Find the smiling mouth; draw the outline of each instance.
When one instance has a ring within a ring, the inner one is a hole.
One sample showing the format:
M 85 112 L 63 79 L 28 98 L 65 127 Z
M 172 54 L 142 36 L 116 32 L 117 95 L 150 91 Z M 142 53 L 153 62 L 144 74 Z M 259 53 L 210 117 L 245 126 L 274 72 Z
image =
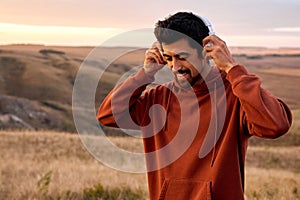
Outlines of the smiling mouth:
M 179 77 L 186 77 L 190 74 L 190 70 L 186 69 L 187 70 L 179 70 L 176 72 L 176 76 Z

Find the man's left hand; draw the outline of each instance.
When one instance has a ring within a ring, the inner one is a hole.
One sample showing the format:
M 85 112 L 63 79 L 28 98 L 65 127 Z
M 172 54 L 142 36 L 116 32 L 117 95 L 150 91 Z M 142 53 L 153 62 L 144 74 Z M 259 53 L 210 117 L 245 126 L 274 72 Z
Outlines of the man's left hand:
M 217 67 L 222 70 L 228 73 L 230 69 L 237 65 L 236 61 L 233 58 L 225 42 L 215 35 L 211 35 L 207 37 L 203 40 L 203 42 L 205 59 L 207 59 L 207 57 L 211 57 L 214 61 Z

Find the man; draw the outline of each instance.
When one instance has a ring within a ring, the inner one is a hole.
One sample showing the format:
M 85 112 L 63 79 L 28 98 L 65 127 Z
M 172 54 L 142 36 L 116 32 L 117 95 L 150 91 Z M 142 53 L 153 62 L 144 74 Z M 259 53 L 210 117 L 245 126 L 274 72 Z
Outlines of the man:
M 291 124 L 291 112 L 286 105 L 260 86 L 261 82 L 257 76 L 249 74 L 246 68 L 235 61 L 229 51 L 224 41 L 215 35 L 209 35 L 209 28 L 201 18 L 191 13 L 179 12 L 157 23 L 154 31 L 158 42 L 146 51 L 143 68 L 123 82 L 108 95 L 100 107 L 98 114 L 98 121 L 105 125 L 124 128 L 133 128 L 132 121 L 142 129 L 144 146 L 148 172 L 148 180 L 150 199 L 154 200 L 161 199 L 181 200 L 186 199 L 244 199 L 244 165 L 248 139 L 252 136 L 256 136 L 264 138 L 276 138 L 287 132 Z M 154 75 L 167 63 L 174 74 L 174 81 L 149 89 L 145 87 L 154 80 Z M 216 66 L 208 66 L 208 59 L 213 59 Z M 163 107 L 157 108 L 157 104 Z

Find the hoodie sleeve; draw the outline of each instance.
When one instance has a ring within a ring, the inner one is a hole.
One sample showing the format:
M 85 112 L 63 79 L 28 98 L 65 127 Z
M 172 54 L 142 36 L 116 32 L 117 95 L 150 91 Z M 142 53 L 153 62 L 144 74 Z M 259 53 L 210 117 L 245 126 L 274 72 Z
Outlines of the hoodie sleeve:
M 153 79 L 149 78 L 145 73 L 143 69 L 141 69 L 135 74 L 131 76 L 112 90 L 104 100 L 100 106 L 97 117 L 98 120 L 101 124 L 112 127 L 117 127 L 127 129 L 139 129 L 139 127 L 142 123 L 147 105 L 147 101 L 145 100 L 147 95 L 142 95 L 146 87 L 149 83 L 153 82 Z M 143 112 L 140 110 L 143 109 Z
M 234 95 L 239 99 L 241 106 L 242 116 L 244 116 L 246 121 L 246 125 L 250 134 L 260 137 L 267 138 L 276 138 L 282 135 L 287 132 L 291 125 L 292 121 L 292 115 L 290 110 L 286 104 L 274 96 L 269 92 L 261 87 L 261 80 L 255 75 L 248 73 L 247 69 L 243 66 L 237 65 L 230 70 L 227 75 L 227 78 L 231 84 Z

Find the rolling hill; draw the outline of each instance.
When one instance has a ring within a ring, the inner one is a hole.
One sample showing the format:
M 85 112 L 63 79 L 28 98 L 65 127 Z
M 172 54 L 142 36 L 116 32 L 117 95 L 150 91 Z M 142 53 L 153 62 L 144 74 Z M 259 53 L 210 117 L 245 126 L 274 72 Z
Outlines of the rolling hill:
M 74 132 L 75 130 L 72 113 L 72 93 L 75 79 L 80 66 L 84 63 L 90 66 L 90 70 L 85 74 L 88 81 L 90 79 L 99 82 L 96 92 L 95 99 L 95 107 L 97 107 L 105 96 L 116 84 L 123 75 L 135 67 L 140 66 L 143 62 L 145 48 L 138 49 L 122 47 L 98 47 L 96 53 L 94 47 L 74 47 L 31 45 L 6 45 L 0 47 L 0 129 L 7 129 L 22 128 L 31 129 L 52 129 L 56 130 Z M 270 90 L 273 94 L 286 101 L 293 110 L 300 109 L 300 93 L 297 92 L 297 88 L 300 83 L 300 49 L 288 49 L 286 48 L 278 49 L 234 47 L 231 50 L 237 61 L 247 66 L 250 71 L 256 73 L 262 78 L 264 87 Z M 101 78 L 95 76 L 95 70 L 105 70 Z

